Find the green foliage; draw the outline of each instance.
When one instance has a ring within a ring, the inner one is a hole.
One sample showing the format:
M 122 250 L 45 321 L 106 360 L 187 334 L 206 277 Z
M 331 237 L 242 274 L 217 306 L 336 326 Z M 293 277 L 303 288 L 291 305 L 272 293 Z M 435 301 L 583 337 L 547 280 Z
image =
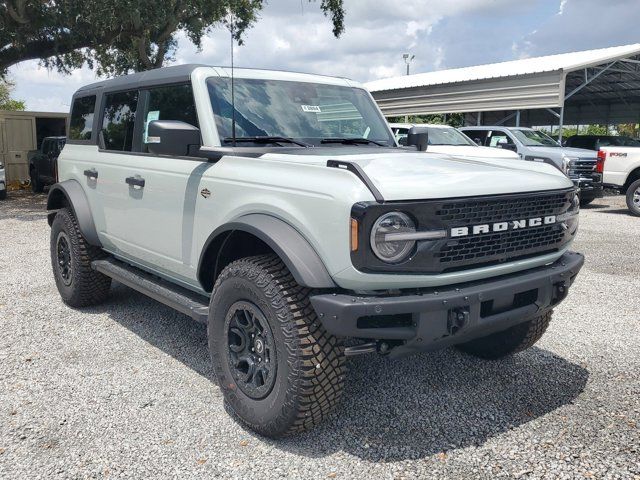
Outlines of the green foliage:
M 11 93 L 13 86 L 11 83 L 0 81 L 0 110 L 4 110 L 19 111 L 25 110 L 25 105 L 24 101 L 12 99 L 11 97 Z
M 164 63 L 173 60 L 177 44 L 176 33 L 182 32 L 200 49 L 204 36 L 213 28 L 233 26 L 234 38 L 241 43 L 244 32 L 256 22 L 266 0 L 87 0 L 82 2 L 75 0 L 5 0 L 0 3 L 0 75 L 5 74 L 8 67 L 24 60 L 39 59 L 48 67 L 66 73 L 87 63 L 101 75 L 115 75 L 161 67 Z M 326 16 L 332 17 L 334 35 L 339 36 L 344 30 L 344 17 L 343 0 L 322 0 L 319 6 Z M 234 16 L 228 16 L 232 9 Z

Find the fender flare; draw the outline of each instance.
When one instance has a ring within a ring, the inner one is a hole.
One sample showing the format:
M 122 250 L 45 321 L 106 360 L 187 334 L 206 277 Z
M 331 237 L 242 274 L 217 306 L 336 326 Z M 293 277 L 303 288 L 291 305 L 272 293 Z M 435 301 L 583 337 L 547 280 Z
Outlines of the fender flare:
M 275 217 L 264 214 L 250 214 L 241 217 L 234 221 L 220 226 L 211 233 L 204 245 L 198 262 L 197 277 L 200 281 L 203 277 L 202 271 L 209 248 L 216 240 L 227 236 L 235 231 L 240 231 L 248 233 L 258 238 L 273 250 L 282 260 L 287 267 L 298 284 L 311 288 L 335 288 L 336 286 L 318 254 L 304 237 L 289 224 Z M 224 246 L 224 241 L 215 255 L 216 259 Z
M 87 197 L 80 183 L 75 180 L 71 179 L 53 185 L 50 189 L 47 200 L 48 220 L 50 226 L 52 224 L 57 210 L 69 206 L 77 221 L 81 232 L 89 244 L 100 247 L 103 247 L 98 237 L 97 232 Z

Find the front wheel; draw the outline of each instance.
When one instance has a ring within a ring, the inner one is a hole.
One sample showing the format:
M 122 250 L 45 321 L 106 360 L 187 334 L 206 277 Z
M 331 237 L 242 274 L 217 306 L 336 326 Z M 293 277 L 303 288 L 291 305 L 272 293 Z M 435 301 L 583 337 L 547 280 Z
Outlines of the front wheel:
M 276 255 L 260 255 L 235 261 L 225 268 L 216 281 L 210 305 L 208 327 L 209 348 L 219 385 L 232 412 L 246 425 L 258 433 L 270 437 L 277 437 L 309 429 L 321 422 L 336 406 L 342 394 L 345 370 L 344 347 L 338 339 L 327 332 L 317 318 L 308 298 L 310 290 L 298 285 L 286 267 Z
M 581 197 L 580 202 L 580 206 L 583 207 L 588 205 L 592 203 L 595 199 L 595 198 L 582 199 Z
M 0 191 L 0 200 L 5 200 L 7 197 L 7 190 L 5 189 L 1 190 Z
M 535 344 L 542 336 L 546 330 L 552 318 L 552 310 L 544 314 L 505 330 L 458 345 L 457 347 L 464 352 L 481 358 L 494 360 L 509 356 L 529 348 Z
M 640 179 L 632 183 L 627 190 L 626 197 L 626 201 L 628 208 L 632 215 L 640 216 Z

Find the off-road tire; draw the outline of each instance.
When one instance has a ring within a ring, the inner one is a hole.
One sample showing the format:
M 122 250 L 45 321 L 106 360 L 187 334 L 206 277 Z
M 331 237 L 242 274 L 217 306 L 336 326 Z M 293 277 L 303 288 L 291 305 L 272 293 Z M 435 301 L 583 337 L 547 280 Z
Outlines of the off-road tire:
M 108 296 L 111 284 L 111 278 L 93 270 L 90 265 L 92 261 L 105 258 L 106 254 L 99 248 L 88 244 L 80 231 L 77 221 L 70 209 L 61 209 L 56 214 L 51 227 L 50 247 L 52 267 L 57 288 L 64 302 L 71 307 L 77 308 L 96 305 L 104 301 Z M 58 243 L 61 235 L 65 237 L 70 251 L 70 281 L 63 278 L 63 274 L 58 264 Z
M 588 205 L 592 203 L 595 199 L 596 198 L 582 199 L 581 197 L 580 202 L 580 206 L 583 207 Z
M 546 330 L 551 320 L 553 311 L 550 311 L 545 314 L 514 326 L 506 330 L 499 332 L 458 345 L 457 347 L 464 352 L 485 359 L 494 360 L 509 356 L 527 349 L 534 345 L 542 336 Z
M 5 200 L 7 197 L 7 190 L 5 189 L 0 191 L 0 200 Z
M 261 435 L 274 438 L 310 429 L 320 423 L 338 404 L 343 390 L 345 367 L 344 347 L 341 340 L 329 334 L 318 320 L 309 300 L 310 290 L 297 284 L 288 269 L 276 255 L 268 254 L 240 259 L 228 265 L 216 280 L 210 304 L 208 326 L 208 344 L 218 382 L 231 413 L 247 426 Z M 259 308 L 270 328 L 275 349 L 277 367 L 274 384 L 264 398 L 255 399 L 245 394 L 234 377 L 238 372 L 232 369 L 227 327 L 231 307 L 239 302 L 250 302 Z
M 30 179 L 31 189 L 33 193 L 42 193 L 44 190 L 44 183 L 39 180 L 39 177 L 36 170 L 32 169 L 30 172 Z
M 640 196 L 640 179 L 632 183 L 628 188 L 626 194 L 626 202 L 629 210 L 632 215 L 636 216 L 640 216 L 640 203 L 634 203 L 634 197 L 637 191 Z

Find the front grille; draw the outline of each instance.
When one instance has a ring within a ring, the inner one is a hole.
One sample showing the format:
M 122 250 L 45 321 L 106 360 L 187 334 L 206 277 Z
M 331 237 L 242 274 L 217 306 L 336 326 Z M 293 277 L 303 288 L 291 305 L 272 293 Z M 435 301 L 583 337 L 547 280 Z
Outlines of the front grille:
M 581 159 L 571 161 L 569 168 L 569 176 L 579 176 L 581 175 L 586 176 L 590 176 L 594 171 L 596 164 L 596 159 Z
M 560 223 L 552 224 L 448 239 L 434 255 L 443 271 L 466 269 L 479 263 L 487 264 L 512 260 L 536 254 L 542 254 L 556 251 L 565 240 L 565 230 Z M 566 211 L 570 206 L 572 191 L 548 194 L 539 194 L 449 202 L 443 204 L 435 214 L 450 228 L 505 222 L 558 215 Z
M 518 256 L 533 251 L 544 251 L 553 250 L 555 246 L 561 242 L 564 236 L 563 228 L 558 225 L 549 225 L 525 230 L 519 230 L 468 237 L 455 241 L 449 242 L 438 254 L 441 263 L 445 264 L 464 261 L 476 261 L 480 259 L 486 261 L 488 257 L 502 256 L 506 258 Z
M 566 192 L 557 194 L 525 196 L 513 198 L 503 199 L 477 200 L 470 199 L 466 201 L 447 203 L 443 204 L 441 209 L 436 212 L 437 217 L 452 227 L 474 224 L 492 223 L 506 221 L 558 214 L 567 209 L 569 205 Z
M 355 204 L 351 213 L 353 218 L 358 219 L 361 248 L 351 252 L 352 262 L 357 269 L 364 272 L 375 272 L 417 274 L 436 274 L 477 268 L 542 255 L 560 250 L 574 237 L 575 229 L 569 229 L 562 223 L 545 223 L 545 217 L 557 216 L 568 211 L 576 194 L 574 188 L 554 191 L 416 201 Z M 394 211 L 406 212 L 415 222 L 418 230 L 445 230 L 448 234 L 446 238 L 417 242 L 414 253 L 406 261 L 396 264 L 385 263 L 376 257 L 369 245 L 369 237 L 375 221 L 382 215 Z M 468 235 L 452 236 L 452 229 L 466 227 Z M 530 226 L 529 220 L 543 218 L 540 226 Z M 474 226 L 482 227 L 481 232 L 488 228 L 488 233 L 474 233 Z M 504 222 L 509 225 L 496 225 Z

